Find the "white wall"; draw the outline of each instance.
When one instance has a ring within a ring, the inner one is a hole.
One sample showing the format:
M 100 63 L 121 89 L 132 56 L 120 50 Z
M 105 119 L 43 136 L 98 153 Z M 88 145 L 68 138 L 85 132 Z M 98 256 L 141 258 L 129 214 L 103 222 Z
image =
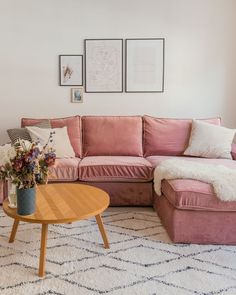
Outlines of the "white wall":
M 0 143 L 7 140 L 5 129 L 19 126 L 21 117 L 54 117 L 67 116 L 75 114 L 118 114 L 122 115 L 135 114 L 147 114 L 163 117 L 192 117 L 199 118 L 203 117 L 222 116 L 224 125 L 231 127 L 236 127 L 236 118 L 235 114 L 236 104 L 236 36 L 235 32 L 236 24 L 236 0 L 230 0 L 48 0 L 0 0 Z M 83 54 L 83 38 L 133 38 L 137 37 L 164 37 L 166 40 L 165 93 L 150 93 L 84 94 L 84 104 L 70 104 L 70 87 L 58 87 L 58 54 Z

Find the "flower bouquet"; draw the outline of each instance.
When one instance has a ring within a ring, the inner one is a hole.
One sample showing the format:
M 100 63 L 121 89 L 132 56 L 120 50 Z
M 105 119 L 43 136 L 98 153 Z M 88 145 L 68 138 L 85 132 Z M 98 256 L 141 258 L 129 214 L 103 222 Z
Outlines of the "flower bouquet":
M 17 198 L 17 211 L 20 215 L 20 200 L 21 198 L 24 202 L 23 208 L 22 212 L 27 211 L 27 202 L 26 198 L 30 198 L 30 194 L 35 196 L 35 187 L 38 184 L 43 184 L 47 183 L 48 179 L 49 167 L 53 165 L 55 161 L 56 155 L 54 150 L 51 146 L 53 133 L 51 133 L 47 143 L 42 147 L 39 142 L 31 142 L 19 139 L 16 143 L 10 146 L 1 147 L 0 152 L 0 180 L 8 180 L 16 186 Z M 34 198 L 34 205 L 35 203 L 35 197 Z M 32 211 L 33 209 L 28 211 Z M 21 214 L 26 215 L 28 214 Z

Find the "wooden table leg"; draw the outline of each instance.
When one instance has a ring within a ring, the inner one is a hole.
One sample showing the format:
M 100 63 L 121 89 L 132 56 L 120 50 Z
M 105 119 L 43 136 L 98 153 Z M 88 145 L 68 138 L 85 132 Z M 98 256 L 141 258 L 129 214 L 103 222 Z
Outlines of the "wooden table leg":
M 110 248 L 109 245 L 108 239 L 106 234 L 102 219 L 100 214 L 95 216 L 100 232 L 101 233 L 104 244 L 104 247 L 107 248 L 105 249 Z
M 45 273 L 45 268 L 46 250 L 47 241 L 48 229 L 48 224 L 42 224 L 41 241 L 40 257 L 39 266 L 39 277 L 44 277 Z
M 15 239 L 16 234 L 19 223 L 19 221 L 15 219 L 13 224 L 11 234 L 9 239 L 9 243 L 13 243 Z

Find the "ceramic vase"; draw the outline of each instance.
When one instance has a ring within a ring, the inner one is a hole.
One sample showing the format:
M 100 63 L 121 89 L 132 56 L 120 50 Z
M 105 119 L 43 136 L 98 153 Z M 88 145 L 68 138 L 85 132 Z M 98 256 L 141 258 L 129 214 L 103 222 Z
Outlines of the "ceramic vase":
M 35 211 L 36 192 L 35 187 L 31 187 L 33 188 L 21 189 L 17 188 L 16 190 L 17 198 L 17 214 L 20 215 L 29 215 L 34 213 Z

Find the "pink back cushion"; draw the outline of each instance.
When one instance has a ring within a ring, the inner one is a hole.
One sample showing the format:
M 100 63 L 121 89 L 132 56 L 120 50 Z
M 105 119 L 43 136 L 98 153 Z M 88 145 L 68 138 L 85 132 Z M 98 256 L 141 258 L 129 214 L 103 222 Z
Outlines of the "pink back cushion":
M 102 155 L 111 156 L 143 156 L 142 141 L 142 116 L 86 116 L 82 117 L 83 135 L 83 156 L 104 156 Z
M 169 155 L 176 156 L 182 154 L 186 148 L 188 144 L 191 131 L 191 127 L 192 119 L 164 119 L 156 118 L 148 116 L 143 116 L 144 124 L 144 156 L 161 155 Z M 213 118 L 211 119 L 206 119 L 203 121 L 218 125 L 220 125 L 220 118 Z
M 51 124 L 52 128 L 61 128 L 66 126 L 67 127 L 68 135 L 70 139 L 71 144 L 77 157 L 81 157 L 82 155 L 82 145 L 81 138 L 82 140 L 81 131 L 81 120 L 80 116 L 74 116 L 72 117 L 50 119 Z M 22 118 L 21 123 L 22 127 L 35 125 L 45 119 Z

